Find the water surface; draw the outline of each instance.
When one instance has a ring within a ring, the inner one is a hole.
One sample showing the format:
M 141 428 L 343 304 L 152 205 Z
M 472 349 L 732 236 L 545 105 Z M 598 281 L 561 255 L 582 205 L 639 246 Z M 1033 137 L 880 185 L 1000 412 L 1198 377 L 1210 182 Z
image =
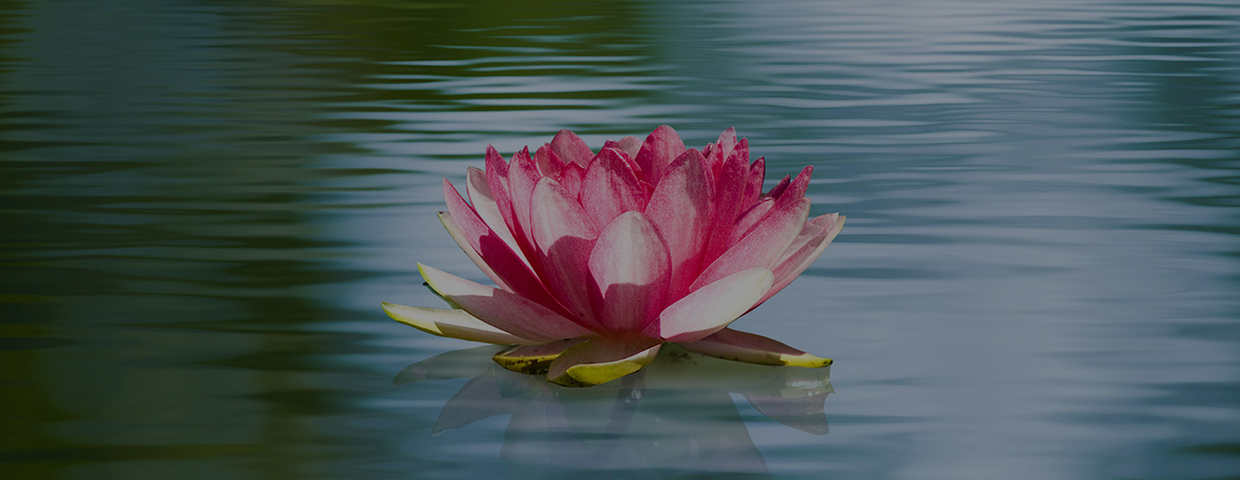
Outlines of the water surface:
M 553 478 L 589 472 L 602 478 L 891 478 L 1222 479 L 1240 473 L 1240 30 L 1240 7 L 1233 2 L 1015 1 L 539 2 L 519 7 L 507 2 L 179 1 L 8 1 L 0 11 L 0 309 L 0 470 L 6 478 Z M 675 387 L 674 364 L 593 392 L 565 391 L 492 369 L 473 352 L 441 357 L 438 377 L 420 378 L 418 362 L 476 346 L 423 334 L 386 319 L 379 301 L 438 306 L 415 272 L 418 260 L 479 281 L 484 279 L 435 221 L 443 176 L 460 184 L 467 166 L 480 166 L 488 142 L 507 154 L 571 127 L 597 148 L 605 139 L 644 134 L 660 124 L 673 124 L 690 145 L 702 146 L 733 125 L 776 178 L 814 164 L 813 215 L 839 211 L 850 218 L 844 232 L 805 276 L 736 325 L 836 359 L 828 388 L 806 395 L 826 403 L 771 403 L 771 384 L 706 383 Z

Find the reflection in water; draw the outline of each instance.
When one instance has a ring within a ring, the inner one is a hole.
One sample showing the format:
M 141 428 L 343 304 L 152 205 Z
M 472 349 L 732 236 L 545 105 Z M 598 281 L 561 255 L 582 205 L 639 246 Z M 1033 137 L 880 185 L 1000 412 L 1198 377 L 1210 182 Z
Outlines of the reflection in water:
M 742 394 L 754 408 L 771 419 L 800 430 L 821 436 L 828 432 L 823 402 L 833 390 L 829 380 L 830 367 L 815 369 L 739 364 L 688 352 L 669 344 L 648 368 L 611 383 L 584 389 L 566 388 L 546 382 L 539 376 L 518 374 L 496 366 L 490 357 L 501 349 L 491 346 L 448 352 L 408 366 L 395 377 L 395 384 L 472 377 L 444 406 L 431 432 L 437 435 L 495 415 L 511 415 L 500 457 L 523 472 L 518 478 L 548 478 L 571 477 L 585 471 L 634 470 L 626 474 L 647 476 L 659 472 L 683 472 L 748 474 L 760 479 L 767 475 L 766 462 L 752 440 L 730 394 Z

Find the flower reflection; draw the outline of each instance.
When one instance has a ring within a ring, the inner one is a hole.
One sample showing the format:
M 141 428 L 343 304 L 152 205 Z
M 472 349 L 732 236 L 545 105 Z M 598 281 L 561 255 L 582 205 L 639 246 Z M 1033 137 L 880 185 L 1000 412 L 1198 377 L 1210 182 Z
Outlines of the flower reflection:
M 742 394 L 758 412 L 783 424 L 818 436 L 828 433 L 824 407 L 826 396 L 832 392 L 828 368 L 808 369 L 734 363 L 669 347 L 653 361 L 659 365 L 594 389 L 570 389 L 497 367 L 490 359 L 500 348 L 488 346 L 445 353 L 411 365 L 396 376 L 395 384 L 432 380 L 473 377 L 444 406 L 431 432 L 437 435 L 495 415 L 511 415 L 501 453 L 502 458 L 526 477 L 546 478 L 588 471 L 641 471 L 643 478 L 662 472 L 678 475 L 691 472 L 742 474 L 756 478 L 766 478 L 766 462 L 753 442 L 730 393 Z

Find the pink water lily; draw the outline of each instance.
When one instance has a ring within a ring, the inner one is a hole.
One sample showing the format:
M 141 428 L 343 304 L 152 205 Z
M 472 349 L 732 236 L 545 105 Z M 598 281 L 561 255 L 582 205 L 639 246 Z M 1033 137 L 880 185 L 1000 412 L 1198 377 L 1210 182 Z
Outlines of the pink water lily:
M 702 150 L 688 149 L 673 128 L 660 125 L 643 142 L 632 136 L 606 142 L 597 154 L 573 132 L 564 129 L 531 156 L 527 147 L 507 161 L 488 145 L 485 171 L 469 167 L 466 187 L 470 203 L 445 179 L 443 184 L 447 210 L 438 215 L 451 236 L 498 288 L 477 283 L 419 263 L 418 267 L 428 286 L 454 308 L 436 309 L 383 303 L 384 310 L 394 319 L 436 335 L 515 346 L 494 356 L 506 368 L 529 373 L 546 371 L 547 379 L 563 385 L 595 385 L 632 373 L 651 362 L 664 342 L 674 342 L 688 350 L 725 359 L 762 364 L 819 367 L 832 363 L 765 337 L 729 329 L 728 325 L 787 286 L 815 260 L 841 229 L 845 218 L 835 213 L 809 218 L 810 200 L 805 195 L 812 171 L 812 165 L 763 193 L 765 158 L 750 163 L 748 141 L 729 129 Z

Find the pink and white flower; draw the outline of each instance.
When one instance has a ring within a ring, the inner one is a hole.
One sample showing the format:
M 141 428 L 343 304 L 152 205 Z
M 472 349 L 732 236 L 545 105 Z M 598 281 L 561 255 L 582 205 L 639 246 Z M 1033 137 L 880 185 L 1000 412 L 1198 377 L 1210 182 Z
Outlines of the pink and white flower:
M 765 337 L 726 328 L 729 324 L 788 285 L 814 261 L 842 228 L 844 217 L 834 213 L 809 218 L 810 199 L 805 196 L 813 166 L 763 192 L 765 159 L 750 162 L 747 138 L 738 141 L 732 128 L 702 150 L 687 149 L 673 128 L 660 125 L 643 142 L 632 136 L 606 142 L 597 154 L 572 132 L 564 129 L 531 156 L 527 147 L 506 162 L 492 146 L 487 149 L 485 171 L 469 167 L 466 187 L 470 202 L 466 202 L 450 182 L 443 180 L 447 210 L 438 216 L 454 240 L 498 288 L 480 284 L 419 263 L 419 269 L 428 286 L 455 308 L 435 309 L 383 303 L 390 317 L 433 334 L 481 342 L 517 345 L 494 356 L 498 364 L 525 373 L 545 370 L 550 381 L 566 385 L 596 385 L 636 371 L 651 362 L 664 342 L 673 342 L 690 351 L 750 363 L 820 367 L 832 363 Z

